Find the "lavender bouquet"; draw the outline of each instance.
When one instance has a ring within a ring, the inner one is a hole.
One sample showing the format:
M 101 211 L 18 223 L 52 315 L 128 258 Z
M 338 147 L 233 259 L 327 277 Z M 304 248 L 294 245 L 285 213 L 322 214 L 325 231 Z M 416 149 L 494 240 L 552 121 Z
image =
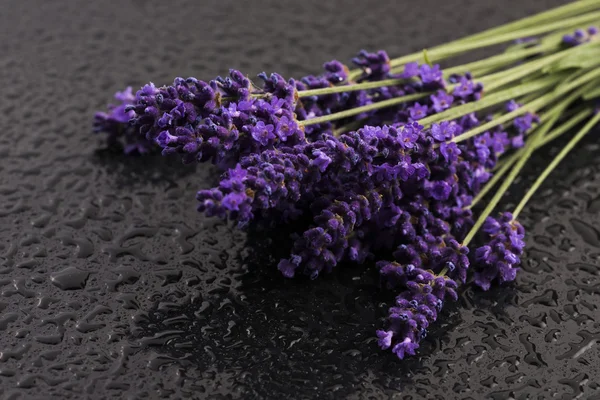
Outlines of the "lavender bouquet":
M 517 216 L 543 181 L 579 140 L 594 127 L 600 118 L 595 105 L 600 93 L 600 45 L 594 24 L 600 22 L 600 0 L 583 0 L 424 51 L 392 59 L 383 51 L 372 53 L 363 50 L 352 60 L 354 70 L 335 60 L 324 64 L 323 74 L 296 79 L 262 73 L 255 82 L 237 70 L 207 82 L 192 78 L 176 78 L 172 84 L 158 87 L 150 82 L 134 94 L 130 87 L 114 96 L 117 103 L 95 116 L 94 131 L 104 133 L 110 145 L 120 145 L 127 154 L 160 151 L 165 155 L 178 154 L 184 163 L 210 162 L 224 171 L 217 187 L 197 191 L 198 210 L 206 215 L 235 221 L 242 230 L 256 223 L 271 229 L 294 220 L 305 222 L 305 227 L 291 237 L 290 256 L 280 261 L 277 267 L 286 278 L 307 274 L 312 280 L 346 262 L 376 264 L 384 287 L 397 293 L 385 327 L 376 332 L 379 346 L 396 354 L 401 359 L 414 353 L 447 300 L 457 300 L 459 285 L 474 284 L 483 290 L 514 280 L 525 248 L 524 231 Z M 584 124 L 545 169 L 512 212 L 491 214 L 534 150 Z M 473 62 L 442 68 L 437 64 L 470 51 L 508 42 L 505 52 Z

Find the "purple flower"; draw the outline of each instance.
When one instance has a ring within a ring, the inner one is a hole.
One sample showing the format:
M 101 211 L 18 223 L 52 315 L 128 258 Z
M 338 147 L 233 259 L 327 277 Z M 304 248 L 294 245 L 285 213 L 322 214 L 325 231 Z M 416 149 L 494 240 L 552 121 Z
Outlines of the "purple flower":
M 268 150 L 242 158 L 240 164 L 226 172 L 223 176 L 217 188 L 198 191 L 197 198 L 199 202 L 198 210 L 205 213 L 209 216 L 217 216 L 236 220 L 240 226 L 244 226 L 258 215 L 262 215 L 268 212 L 276 210 L 279 214 L 279 218 L 284 219 L 296 216 L 296 204 L 301 197 L 302 191 L 319 181 L 322 177 L 312 169 L 310 158 L 304 153 L 308 150 L 301 146 L 293 148 L 286 148 L 279 150 Z
M 377 330 L 376 334 L 379 340 L 378 341 L 379 346 L 384 350 L 390 348 L 391 346 L 393 335 L 393 331 L 387 331 Z
M 282 141 L 292 146 L 305 141 L 304 133 L 297 124 L 294 114 L 297 102 L 295 80 L 286 81 L 278 74 L 260 75 L 265 82 L 263 91 L 271 94 L 267 99 L 252 97 L 251 89 L 256 90 L 240 71 L 230 70 L 229 77 L 218 77 L 209 83 L 193 78 L 175 78 L 172 85 L 157 87 L 151 83 L 142 87 L 124 111 L 132 114 L 131 135 L 136 141 L 126 138 L 129 143 L 153 142 L 162 148 L 163 154 L 180 154 L 184 163 L 210 161 L 224 169 L 234 166 L 243 156 L 257 152 L 264 148 L 273 148 Z
M 284 142 L 287 141 L 288 137 L 297 135 L 299 129 L 297 123 L 292 119 L 287 116 L 282 116 L 277 123 L 275 131 L 276 134 L 279 139 Z
M 567 34 L 563 36 L 563 43 L 569 46 L 576 46 L 588 42 L 598 34 L 598 28 L 594 26 L 590 26 L 587 30 L 579 29 L 575 30 L 573 34 Z
M 436 181 L 431 183 L 429 195 L 436 200 L 441 200 L 439 201 L 447 200 L 452 190 L 452 186 L 444 181 Z
M 513 100 L 510 100 L 505 106 L 506 111 L 511 112 L 517 110 L 521 105 Z
M 428 105 L 421 105 L 420 103 L 416 102 L 413 106 L 409 108 L 410 115 L 413 120 L 418 120 L 423 118 L 427 116 L 428 109 Z
M 221 202 L 222 206 L 226 209 L 230 211 L 240 211 L 240 206 L 247 200 L 248 196 L 242 193 L 231 193 L 226 195 Z
M 437 64 L 431 66 L 427 64 L 422 64 L 419 68 L 419 75 L 421 79 L 424 84 L 437 83 L 443 83 L 443 75 L 439 65 Z
M 417 140 L 422 127 L 415 122 L 414 124 L 409 124 L 402 127 L 399 133 L 398 137 L 400 145 L 403 149 L 408 149 L 413 148 L 414 144 Z
M 227 97 L 233 97 L 240 101 L 246 100 L 250 97 L 251 84 L 250 80 L 238 70 L 230 69 L 229 76 L 225 78 L 217 77 L 215 81 L 220 91 Z
M 515 118 L 513 122 L 513 124 L 519 133 L 524 133 L 528 131 L 532 126 L 534 122 L 539 122 L 539 118 L 535 115 L 529 112 L 524 115 L 520 117 Z
M 443 121 L 440 123 L 435 123 L 431 125 L 430 132 L 431 136 L 438 142 L 444 142 L 453 138 L 457 134 L 458 128 L 457 124 L 453 122 L 449 121 Z
M 480 136 L 475 139 L 475 146 L 487 146 L 491 152 L 497 155 L 501 154 L 512 144 L 506 132 L 500 131 L 502 132 L 486 132 Z
M 491 155 L 489 147 L 487 145 L 483 145 L 476 143 L 475 146 L 475 152 L 477 156 L 477 160 L 478 160 L 480 164 L 485 164 Z
M 479 120 L 475 114 L 476 113 L 470 113 L 460 118 L 459 124 L 465 131 L 471 129 L 479 124 Z
M 411 62 L 404 65 L 404 71 L 401 76 L 401 77 L 406 79 L 414 77 L 418 75 L 419 73 L 419 66 L 417 62 Z
M 514 148 L 519 148 L 524 146 L 524 138 L 522 133 L 511 138 L 511 146 Z
M 320 172 L 324 172 L 332 161 L 332 160 L 327 154 L 322 151 L 318 149 L 317 149 L 312 152 L 314 157 L 313 162 L 312 160 L 313 165 L 317 166 Z
M 463 76 L 460 79 L 457 86 L 454 89 L 453 94 L 458 97 L 463 98 L 465 98 L 474 93 L 474 86 L 472 81 Z
M 271 94 L 279 99 L 283 99 L 286 105 L 293 107 L 295 105 L 297 94 L 296 83 L 294 79 L 285 80 L 282 76 L 276 73 L 272 73 L 268 77 L 266 73 L 262 72 L 257 76 L 264 81 L 263 90 L 266 92 Z
M 301 257 L 292 257 L 291 260 L 283 259 L 279 262 L 278 267 L 279 270 L 285 278 L 293 278 L 295 274 L 295 271 L 298 267 L 301 261 Z
M 358 67 L 363 68 L 363 75 L 361 79 L 362 80 L 366 79 L 374 81 L 384 79 L 386 78 L 390 70 L 390 61 L 389 57 L 385 51 L 380 50 L 375 53 L 370 53 L 365 50 L 361 50 L 356 57 L 352 59 L 353 63 Z
M 259 121 L 254 127 L 250 129 L 253 139 L 259 143 L 263 146 L 267 146 L 272 139 L 275 139 L 274 126 L 271 124 L 266 125 L 263 121 Z
M 439 66 L 407 64 L 403 75 L 391 75 L 389 58 L 385 52 L 369 53 L 362 51 L 354 61 L 363 71 L 359 81 L 404 77 L 414 78 L 393 86 L 352 92 L 298 97 L 303 90 L 350 84 L 346 67 L 338 61 L 327 62 L 321 75 L 288 80 L 277 74 L 260 74 L 264 86 L 260 90 L 238 71 L 230 71 L 229 76 L 208 82 L 178 78 L 169 86 L 146 85 L 133 99 L 131 93 L 122 97 L 133 103 L 122 109 L 133 117 L 134 137 L 152 140 L 167 154 L 178 153 L 184 162 L 210 161 L 225 170 L 216 188 L 198 191 L 198 210 L 208 215 L 235 221 L 241 227 L 256 225 L 264 229 L 295 220 L 304 224 L 300 232 L 294 233 L 289 257 L 279 261 L 278 268 L 287 279 L 302 274 L 313 279 L 351 261 L 360 263 L 379 254 L 390 254 L 392 262 L 379 262 L 382 283 L 397 295 L 395 304 L 390 309 L 387 326 L 377 332 L 379 346 L 390 350 L 400 358 L 414 355 L 429 327 L 436 319 L 447 297 L 456 298 L 457 283 L 465 283 L 469 266 L 469 249 L 460 243 L 475 222 L 469 205 L 491 175 L 499 154 L 515 144 L 515 138 L 497 128 L 458 143 L 450 140 L 480 123 L 476 115 L 470 114 L 456 120 L 436 123 L 426 130 L 416 121 L 434 112 L 442 112 L 452 106 L 478 100 L 482 87 L 468 74 L 448 78 L 456 86 L 452 95 L 444 91 L 445 80 Z M 505 234 L 501 223 L 491 239 L 490 223 L 484 246 L 473 253 L 479 280 L 513 280 L 523 245 L 522 236 Z M 302 126 L 301 121 L 404 95 L 435 91 L 429 98 L 362 114 L 339 121 Z M 338 127 L 358 120 L 364 125 L 359 130 L 333 135 Z M 498 261 L 495 268 L 484 268 L 494 256 Z
M 443 156 L 446 161 L 451 164 L 457 161 L 458 157 L 461 153 L 461 152 L 456 143 L 450 142 L 452 143 L 447 143 L 443 142 L 440 146 L 440 152 Z
M 444 90 L 440 90 L 435 94 L 431 95 L 430 98 L 433 104 L 433 108 L 435 112 L 439 113 L 451 107 L 451 106 L 455 98 L 450 94 L 446 93 Z
M 324 77 L 330 82 L 334 83 L 338 83 L 338 84 L 347 80 L 349 71 L 347 67 L 342 63 L 336 60 L 331 60 L 333 61 L 327 62 L 323 65 L 325 71 Z
M 392 351 L 399 359 L 403 359 L 407 355 L 415 355 L 415 351 L 419 346 L 418 341 L 414 341 L 410 337 L 406 337 L 402 342 L 398 343 L 393 347 Z
M 107 141 L 110 146 L 119 143 L 123 147 L 126 154 L 135 153 L 145 153 L 150 152 L 153 148 L 153 144 L 144 137 L 137 136 L 137 128 L 129 123 L 135 118 L 136 114 L 132 108 L 131 108 L 135 100 L 131 87 L 128 87 L 121 92 L 116 92 L 114 98 L 121 104 L 112 104 L 108 106 L 108 112 L 97 112 L 94 117 L 94 132 L 98 133 L 102 132 L 107 134 Z

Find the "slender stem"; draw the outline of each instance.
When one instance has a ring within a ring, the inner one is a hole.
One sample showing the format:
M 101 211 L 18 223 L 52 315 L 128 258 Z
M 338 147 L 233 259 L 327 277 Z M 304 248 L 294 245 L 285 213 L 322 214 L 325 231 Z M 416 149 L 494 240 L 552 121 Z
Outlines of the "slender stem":
M 559 20 L 547 23 L 535 24 L 524 29 L 510 30 L 501 33 L 483 37 L 479 40 L 472 39 L 465 41 L 461 41 L 431 48 L 428 52 L 429 58 L 433 60 L 463 53 L 468 51 L 491 46 L 515 40 L 520 38 L 533 36 L 572 26 L 576 26 L 585 24 L 594 20 L 600 18 L 600 13 L 593 12 L 569 18 L 561 17 Z M 393 67 L 417 60 L 423 55 L 419 52 L 391 60 L 390 65 Z M 595 0 L 593 9 L 600 7 L 600 1 Z
M 394 86 L 406 83 L 409 79 L 388 79 L 384 80 L 347 85 L 335 86 L 324 88 L 297 91 L 300 98 L 304 97 L 325 95 L 339 93 L 377 88 L 390 86 Z
M 525 51 L 512 53 L 500 54 L 503 57 L 496 62 L 490 62 L 486 59 L 481 60 L 460 66 L 443 69 L 444 75 L 458 74 L 468 72 L 475 77 L 479 77 L 502 71 L 505 67 L 509 66 L 514 67 L 515 62 L 523 61 L 526 57 L 530 56 L 543 54 L 544 50 L 537 48 L 532 48 Z M 506 57 L 506 55 L 510 55 L 512 57 Z M 480 62 L 481 61 L 487 61 L 485 62 Z
M 386 100 L 347 110 L 331 114 L 300 121 L 298 123 L 305 126 L 310 125 L 333 121 L 356 115 L 365 112 L 381 109 L 406 102 L 423 98 L 432 94 L 432 92 L 423 92 Z
M 493 71 L 500 67 L 503 67 L 531 55 L 538 54 L 557 47 L 556 43 L 531 48 L 516 52 L 502 54 L 484 59 L 474 62 L 450 68 L 444 71 L 444 76 L 449 76 L 456 73 L 466 71 L 489 70 Z M 410 79 L 400 78 L 395 79 L 389 79 L 371 82 L 366 82 L 355 84 L 334 86 L 323 88 L 298 91 L 298 95 L 300 98 L 312 96 L 316 96 L 377 88 L 390 86 L 394 86 L 406 83 Z M 532 62 L 525 65 L 519 66 L 515 70 L 504 71 L 498 74 L 490 75 L 479 79 L 487 79 L 491 81 L 500 77 L 504 78 L 514 76 L 522 70 L 536 64 Z M 551 62 L 566 55 L 561 53 L 544 57 L 543 65 Z M 514 77 L 513 80 L 519 79 Z M 487 91 L 491 90 L 486 87 Z M 566 50 L 571 51 L 572 49 Z M 513 71 L 513 73 L 508 72 Z
M 484 59 L 474 62 L 450 68 L 444 71 L 444 75 L 448 76 L 461 71 L 469 71 L 484 68 L 491 68 L 495 69 L 499 66 L 505 66 L 530 55 L 537 54 L 557 46 L 546 46 L 533 49 L 525 49 L 524 51 L 502 54 Z M 389 79 L 371 82 L 366 82 L 354 84 L 334 86 L 323 88 L 298 91 L 299 98 L 305 97 L 325 95 L 346 92 L 371 89 L 390 86 L 394 86 L 406 83 L 410 79 L 402 78 Z M 502 75 L 490 75 L 479 79 L 487 78 L 491 80 L 497 77 L 506 75 L 507 71 L 503 71 Z M 523 66 L 517 67 L 522 68 Z
M 591 107 L 580 112 L 571 118 L 566 122 L 551 132 L 544 136 L 542 141 L 538 147 L 543 146 L 557 138 L 575 126 L 593 113 L 593 109 Z
M 526 104 L 514 111 L 508 113 L 501 117 L 479 126 L 460 135 L 454 137 L 451 141 L 454 142 L 460 142 L 477 135 L 505 122 L 513 120 L 515 118 L 528 112 L 534 112 L 555 100 L 561 95 L 567 93 L 571 90 L 600 76 L 600 69 L 596 68 L 565 85 L 560 86 L 555 90 L 545 95 L 530 103 Z M 424 125 L 423 119 L 419 122 Z
M 341 126 L 334 130 L 334 136 L 338 136 L 343 133 L 354 130 L 358 129 L 363 126 L 365 121 L 368 118 L 364 118 L 360 120 L 356 120 Z M 534 92 L 529 94 L 522 98 L 521 102 L 527 103 L 531 101 L 540 96 L 540 91 Z M 494 118 L 499 118 L 503 113 L 497 113 L 499 114 L 494 114 Z M 521 99 L 521 96 L 517 96 L 513 99 L 517 100 Z M 388 124 L 392 122 L 389 121 L 382 124 Z
M 472 72 L 479 69 L 496 68 L 503 67 L 512 63 L 523 59 L 530 56 L 542 53 L 546 51 L 552 50 L 558 47 L 558 43 L 552 43 L 533 47 L 507 53 L 504 53 L 473 62 L 458 66 L 445 69 L 445 73 L 449 75 L 456 73 L 467 71 Z
M 596 113 L 567 144 L 539 176 L 520 202 L 515 209 L 513 213 L 513 219 L 516 219 L 527 203 L 548 176 L 565 157 L 575 146 L 600 120 L 600 113 Z
M 519 99 L 520 103 L 525 104 L 529 103 L 540 97 L 542 95 L 542 91 L 538 91 L 540 92 L 534 92 L 523 97 Z M 517 101 L 517 99 L 514 100 Z
M 424 126 L 446 119 L 452 119 L 504 102 L 516 97 L 524 95 L 556 83 L 561 77 L 558 73 L 556 76 L 552 76 L 502 91 L 486 97 L 474 103 L 468 103 L 431 116 L 420 120 L 419 123 Z M 409 95 L 382 101 L 367 105 L 331 114 L 300 121 L 299 123 L 304 126 L 337 120 L 363 113 L 388 107 L 402 103 L 423 98 L 432 94 L 430 92 Z
M 576 28 L 597 21 L 600 17 L 600 12 L 596 12 L 584 15 L 573 18 L 559 21 L 549 24 L 545 24 L 527 29 L 522 30 L 484 39 L 480 41 L 471 43 L 466 43 L 458 46 L 445 48 L 434 54 L 436 58 L 447 58 L 459 55 L 469 51 L 491 46 L 515 40 L 524 37 L 534 36 L 566 28 Z
M 338 136 L 346 132 L 356 130 L 364 126 L 364 121 L 365 123 L 366 118 L 363 118 L 363 119 L 350 122 L 350 123 L 343 125 L 333 131 L 334 136 Z
M 455 119 L 473 112 L 479 111 L 512 99 L 529 94 L 552 85 L 559 81 L 564 79 L 565 75 L 558 73 L 530 82 L 524 83 L 516 87 L 501 91 L 488 96 L 474 103 L 468 103 L 425 118 L 418 121 L 421 125 L 426 126 L 439 121 Z M 555 90 L 515 110 L 453 138 L 452 142 L 460 142 L 477 135 L 505 122 L 511 121 L 515 118 L 528 112 L 534 112 L 556 100 L 561 95 L 591 80 L 600 75 L 600 69 L 594 69 L 565 84 L 560 86 Z M 432 93 L 419 93 L 382 101 L 364 106 L 306 120 L 299 122 L 305 126 L 337 120 L 363 113 L 426 97 Z
M 510 45 L 505 48 L 504 52 L 513 52 L 521 50 L 535 46 L 543 47 L 553 45 L 557 47 L 563 44 L 563 38 L 565 34 L 572 34 L 574 31 L 573 27 L 568 27 L 561 30 L 554 31 L 541 37 L 535 37 L 532 41 Z M 591 23 L 594 24 L 595 22 Z
M 513 68 L 490 75 L 480 79 L 486 91 L 490 91 L 497 88 L 525 77 L 532 74 L 537 73 L 544 68 L 560 59 L 570 55 L 575 52 L 581 52 L 582 47 L 575 47 L 538 59 L 529 62 Z M 587 43 L 581 46 L 585 46 L 597 45 L 597 43 Z
M 470 36 L 451 41 L 441 45 L 433 47 L 430 51 L 439 51 L 451 46 L 453 47 L 470 42 L 475 42 L 482 39 L 497 36 L 508 32 L 512 32 L 535 26 L 539 26 L 556 20 L 574 16 L 580 14 L 587 13 L 600 7 L 600 1 L 596 0 L 589 0 L 585 1 L 579 1 L 571 3 L 515 21 L 486 30 Z M 420 60 L 422 56 L 422 52 L 420 51 L 391 60 L 392 67 L 406 64 L 406 63 Z M 354 77 L 359 76 L 362 72 L 360 69 L 352 70 L 349 76 Z M 437 57 L 438 61 L 442 57 Z M 518 37 L 525 37 L 524 35 Z
M 485 109 L 507 101 L 514 98 L 528 94 L 541 89 L 547 88 L 557 83 L 563 76 L 556 75 L 542 78 L 535 81 L 522 84 L 512 88 L 503 90 L 481 98 L 476 102 L 464 104 L 456 107 L 451 108 L 445 111 L 419 120 L 419 123 L 424 126 L 428 126 L 436 122 L 455 119 L 471 113 Z
M 543 146 L 559 137 L 568 131 L 590 115 L 594 110 L 590 108 L 586 108 L 576 113 L 570 113 L 571 116 L 561 125 L 553 130 L 542 138 L 536 149 Z M 492 179 L 501 174 L 500 170 L 504 168 L 507 163 L 512 165 L 517 160 L 516 153 L 507 158 L 499 160 L 492 171 L 497 171 Z
M 535 150 L 543 145 L 548 132 L 561 116 L 563 111 L 581 94 L 579 93 L 575 93 L 546 113 L 543 117 L 544 121 L 543 124 L 538 127 L 537 130 L 542 137 L 535 145 L 534 150 Z M 472 201 L 470 205 L 466 208 L 472 208 L 479 202 L 504 175 L 508 170 L 524 153 L 524 149 L 520 149 L 509 157 L 500 168 L 486 184 Z M 533 130 L 535 133 L 536 129 Z
M 472 208 L 481 201 L 503 176 L 522 154 L 519 150 L 504 162 L 502 166 L 492 177 L 485 185 L 480 191 L 477 195 L 472 201 L 470 205 L 465 208 L 469 209 Z
M 489 202 L 476 221 L 474 225 L 468 233 L 462 243 L 465 247 L 469 244 L 483 224 L 485 220 L 491 213 L 523 167 L 536 146 L 537 142 L 541 136 L 541 129 L 533 134 L 532 138 L 521 151 L 523 152 L 516 164 L 495 194 Z
M 448 76 L 459 73 L 470 72 L 475 75 L 475 71 L 493 71 L 499 69 L 528 57 L 556 49 L 560 46 L 561 39 L 557 38 L 551 42 L 549 41 L 539 45 L 527 48 L 521 50 L 503 53 L 496 55 L 472 62 L 444 69 L 443 72 L 445 76 Z M 392 69 L 392 72 L 397 73 L 403 71 L 404 65 Z
M 515 110 L 503 115 L 484 124 L 470 130 L 451 139 L 451 142 L 458 143 L 480 134 L 492 128 L 509 121 L 512 121 L 516 118 L 529 112 L 534 113 L 541 108 L 549 104 L 557 98 L 556 93 L 549 93 L 529 103 L 523 105 Z
M 581 51 L 581 46 L 592 45 L 592 43 L 588 43 L 575 48 L 571 48 L 561 52 L 543 57 L 511 69 L 482 77 L 480 81 L 485 87 L 487 92 L 517 80 L 534 72 L 538 71 L 542 68 L 561 58 L 566 56 L 575 51 Z M 466 70 L 474 68 L 482 71 L 489 70 L 493 71 L 499 66 L 505 66 L 528 55 L 536 54 L 542 52 L 547 48 L 550 49 L 557 46 L 555 42 L 551 44 L 532 49 L 526 49 L 522 51 L 502 54 L 472 63 L 448 69 L 445 73 L 446 77 L 460 70 Z M 409 80 L 398 78 L 396 79 L 389 79 L 372 82 L 365 82 L 357 84 L 333 86 L 324 88 L 304 90 L 297 93 L 300 98 L 371 89 L 389 86 L 395 86 L 405 83 Z M 264 94 L 255 94 L 254 97 L 264 97 Z
M 585 100 L 594 99 L 592 98 L 600 97 L 600 87 L 597 87 L 591 90 L 583 96 Z
M 472 40 L 477 39 L 480 37 L 497 35 L 499 33 L 513 31 L 517 29 L 522 29 L 531 26 L 535 26 L 539 24 L 580 14 L 596 9 L 600 4 L 596 1 L 577 1 L 545 11 L 511 22 L 487 30 L 466 38 Z
M 544 140 L 548 132 L 560 117 L 564 110 L 594 83 L 590 82 L 577 90 L 569 96 L 547 112 L 544 118 L 547 118 L 543 125 L 539 126 L 524 148 L 520 149 L 492 179 L 472 202 L 471 207 L 480 200 L 495 184 L 500 178 L 496 177 L 504 175 L 512 166 L 514 162 L 516 164 L 488 204 L 472 228 L 467 235 L 462 244 L 466 246 L 473 238 L 486 219 L 493 210 L 508 188 L 512 183 L 530 156 L 536 149 L 544 144 Z
M 473 200 L 468 208 L 472 208 L 477 203 L 489 192 L 512 165 L 518 160 L 521 155 L 518 152 L 513 154 L 508 158 L 497 163 L 495 168 L 491 171 L 497 170 L 493 177 L 485 185 Z M 536 150 L 561 136 L 583 120 L 590 116 L 594 110 L 590 108 L 581 111 L 551 132 L 545 135 L 535 148 Z

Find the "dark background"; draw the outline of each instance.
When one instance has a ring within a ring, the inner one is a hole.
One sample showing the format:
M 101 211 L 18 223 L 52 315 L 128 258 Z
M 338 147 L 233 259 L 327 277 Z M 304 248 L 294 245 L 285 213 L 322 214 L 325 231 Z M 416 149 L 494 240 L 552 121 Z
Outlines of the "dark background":
M 393 57 L 455 38 L 564 3 L 558 0 L 372 1 L 307 0 L 298 2 L 276 0 L 152 1 L 133 0 L 89 1 L 3 0 L 0 6 L 0 391 L 4 399 L 305 398 L 385 398 L 600 399 L 600 325 L 598 260 L 600 256 L 600 191 L 599 148 L 594 135 L 569 156 L 522 215 L 528 234 L 528 251 L 517 284 L 485 293 L 467 290 L 458 304 L 450 305 L 416 357 L 402 362 L 377 348 L 373 335 L 392 297 L 378 289 L 372 266 L 340 266 L 337 273 L 314 281 L 282 279 L 274 268 L 287 243 L 282 232 L 248 236 L 221 222 L 205 219 L 195 212 L 195 190 L 213 185 L 219 175 L 208 166 L 188 167 L 161 157 L 129 158 L 105 150 L 103 141 L 90 133 L 93 111 L 104 107 L 116 90 L 150 81 L 163 85 L 179 75 L 209 79 L 233 66 L 252 74 L 265 70 L 295 76 L 318 72 L 322 63 L 335 57 L 346 62 L 358 49 L 386 49 Z M 534 177 L 557 146 L 536 156 L 524 175 Z M 522 191 L 523 181 L 504 202 L 507 209 Z

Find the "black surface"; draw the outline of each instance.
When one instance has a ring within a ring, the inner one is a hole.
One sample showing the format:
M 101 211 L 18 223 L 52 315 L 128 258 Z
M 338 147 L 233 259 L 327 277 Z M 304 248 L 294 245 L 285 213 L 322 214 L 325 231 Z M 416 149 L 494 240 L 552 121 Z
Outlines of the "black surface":
M 159 157 L 130 158 L 99 150 L 104 144 L 89 132 L 92 112 L 105 106 L 113 92 L 129 84 L 138 87 L 148 80 L 162 85 L 178 75 L 208 79 L 236 66 L 251 74 L 266 70 L 296 76 L 317 72 L 323 62 L 333 58 L 348 60 L 357 50 L 385 48 L 394 56 L 476 31 L 563 3 L 557 0 L 513 1 L 378 0 L 374 1 L 147 1 L 137 0 L 86 1 L 6 0 L 0 3 L 0 262 L 0 391 L 4 399 L 300 398 L 469 398 L 600 399 L 600 322 L 599 298 L 600 216 L 599 147 L 592 138 L 572 154 L 523 214 L 529 248 L 523 270 L 514 286 L 484 293 L 467 290 L 458 304 L 449 307 L 417 357 L 400 363 L 389 353 L 379 351 L 373 337 L 391 297 L 379 291 L 371 267 L 344 266 L 314 282 L 284 280 L 274 269 L 283 245 L 268 243 L 282 233 L 250 237 L 215 220 L 206 220 L 195 212 L 194 192 L 215 182 L 216 170 L 202 166 L 193 169 Z M 525 174 L 532 177 L 549 155 L 545 149 Z

